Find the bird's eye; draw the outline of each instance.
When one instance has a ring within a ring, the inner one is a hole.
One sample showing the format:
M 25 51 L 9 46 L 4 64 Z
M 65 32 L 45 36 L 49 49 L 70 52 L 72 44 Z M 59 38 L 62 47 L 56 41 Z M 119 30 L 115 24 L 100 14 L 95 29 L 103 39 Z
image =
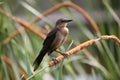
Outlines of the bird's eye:
M 61 23 L 66 22 L 63 20 L 61 20 Z

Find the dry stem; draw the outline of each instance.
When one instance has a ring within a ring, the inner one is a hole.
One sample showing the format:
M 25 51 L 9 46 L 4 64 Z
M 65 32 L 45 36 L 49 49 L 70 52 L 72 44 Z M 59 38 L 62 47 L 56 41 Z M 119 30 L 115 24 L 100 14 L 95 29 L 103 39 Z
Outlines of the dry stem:
M 21 26 L 19 29 L 13 32 L 10 36 L 5 39 L 2 43 L 4 45 L 8 43 L 16 36 L 24 30 L 23 26 L 22 28 Z
M 89 22 L 96 33 L 99 32 L 98 26 L 96 24 L 92 19 L 87 13 L 88 12 L 86 12 L 79 6 L 71 2 L 64 2 L 62 3 L 61 3 L 51 8 L 45 12 L 44 11 L 43 15 L 37 18 L 32 22 L 31 23 L 27 23 L 27 22 L 20 19 L 2 10 L 0 10 L 0 14 L 1 13 L 5 15 L 13 20 L 17 22 L 25 28 L 26 28 L 37 35 L 43 39 L 45 39 L 45 35 L 40 32 L 36 31 L 32 26 L 32 24 L 39 21 L 45 16 L 47 16 L 56 11 L 63 7 L 70 7 L 76 10 L 84 16 L 88 22 Z M 16 31 L 12 33 L 10 37 L 9 37 L 3 41 L 3 44 L 6 44 L 11 41 L 11 39 L 18 35 L 19 33 L 19 31 Z M 23 30 L 22 31 L 20 27 L 21 33 Z M 16 35 L 14 35 L 15 32 Z
M 23 20 L 12 15 L 8 13 L 3 10 L 0 9 L 0 13 L 4 14 L 5 15 L 18 23 L 26 29 L 27 29 L 34 33 L 43 39 L 45 39 L 45 35 L 42 33 L 34 29 L 32 25 Z M 11 34 L 10 37 L 6 38 L 3 42 L 2 44 L 8 44 L 6 43 L 10 42 L 10 40 L 14 38 L 16 36 L 21 32 L 23 31 L 22 27 L 20 27 L 19 30 L 16 31 Z M 20 31 L 20 32 L 19 33 L 19 31 Z
M 11 67 L 11 64 L 12 62 L 7 56 L 3 55 L 2 54 L 2 59 L 5 63 Z M 20 75 L 21 75 L 24 80 L 25 80 L 29 77 L 25 74 L 27 73 L 23 73 L 25 72 L 20 69 L 18 70 Z
M 58 4 L 50 9 L 43 13 L 42 16 L 39 17 L 35 19 L 32 23 L 38 22 L 40 20 L 45 16 L 47 16 L 56 11 L 62 8 L 63 7 L 70 7 L 76 10 L 81 14 L 84 16 L 82 17 L 86 17 L 84 18 L 89 22 L 91 26 L 97 34 L 99 31 L 97 24 L 96 24 L 92 18 L 88 15 L 86 11 L 83 10 L 85 9 L 83 9 L 79 6 L 71 2 L 64 2 L 59 4 Z
M 85 42 L 70 50 L 65 53 L 69 56 L 76 53 L 77 52 L 78 52 L 83 49 L 88 47 L 89 46 L 93 45 L 95 43 L 100 40 L 112 39 L 113 40 L 120 46 L 120 38 L 119 40 L 116 36 L 112 35 L 111 36 L 105 35 L 106 36 L 101 36 L 101 37 L 97 39 L 93 39 Z M 57 62 L 58 63 L 64 59 L 65 57 L 61 55 L 62 56 L 59 56 L 56 58 Z M 55 61 L 51 61 L 50 63 L 49 61 L 49 67 L 51 67 L 55 65 L 54 62 Z

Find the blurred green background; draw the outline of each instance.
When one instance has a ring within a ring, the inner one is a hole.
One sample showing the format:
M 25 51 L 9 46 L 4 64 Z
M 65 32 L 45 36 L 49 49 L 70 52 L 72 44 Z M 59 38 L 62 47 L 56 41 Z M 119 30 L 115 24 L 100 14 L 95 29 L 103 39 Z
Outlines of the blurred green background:
M 13 32 L 17 31 L 22 26 L 17 22 L 10 17 L 8 17 L 5 15 L 1 13 L 1 9 L 12 15 L 25 21 L 29 23 L 33 21 L 39 16 L 43 13 L 56 5 L 57 5 L 63 2 L 68 1 L 72 2 L 84 9 L 91 17 L 96 23 L 99 27 L 99 32 L 95 33 L 95 32 L 91 27 L 91 26 L 86 20 L 83 16 L 74 9 L 69 7 L 65 7 L 60 9 L 44 18 L 40 21 L 36 23 L 33 24 L 35 30 L 41 32 L 46 35 L 47 30 L 49 30 L 53 28 L 57 19 L 65 17 L 72 19 L 73 19 L 73 22 L 69 24 L 69 28 L 70 32 L 68 38 L 70 41 L 70 43 L 65 43 L 65 44 L 61 46 L 61 50 L 65 52 L 88 40 L 97 38 L 102 35 L 114 35 L 120 38 L 120 18 L 119 20 L 120 12 L 120 0 L 66 0 L 0 0 L 0 76 L 0 80 L 24 80 L 31 76 L 33 73 L 32 69 L 32 64 L 34 60 L 39 53 L 40 50 L 42 46 L 43 40 L 39 36 L 35 34 L 31 31 L 27 29 L 26 29 L 19 34 L 12 38 L 9 43 L 5 44 L 3 44 L 4 40 L 11 36 Z M 110 40 L 103 40 L 71 56 L 66 59 L 54 67 L 48 68 L 50 67 L 46 67 L 51 59 L 46 55 L 40 66 L 38 70 L 40 72 L 33 75 L 35 76 L 29 79 L 32 80 L 119 80 L 120 78 L 120 46 L 116 45 L 114 41 Z

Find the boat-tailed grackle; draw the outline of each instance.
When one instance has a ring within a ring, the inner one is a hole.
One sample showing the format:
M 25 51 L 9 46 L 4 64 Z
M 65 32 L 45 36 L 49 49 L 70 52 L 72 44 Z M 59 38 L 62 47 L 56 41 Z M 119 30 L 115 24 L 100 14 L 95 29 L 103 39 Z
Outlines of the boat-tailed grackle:
M 53 60 L 55 60 L 55 59 L 52 55 L 51 53 L 60 47 L 64 42 L 68 33 L 69 33 L 69 31 L 67 27 L 67 23 L 72 21 L 72 20 L 64 18 L 62 18 L 56 21 L 56 23 L 55 28 L 50 32 L 48 34 L 46 38 L 43 43 L 43 46 L 39 54 L 35 60 L 33 64 L 34 68 L 34 71 L 37 69 L 40 64 L 42 60 L 45 55 L 46 54 L 47 54 L 52 57 Z M 61 53 L 63 56 L 65 55 Z

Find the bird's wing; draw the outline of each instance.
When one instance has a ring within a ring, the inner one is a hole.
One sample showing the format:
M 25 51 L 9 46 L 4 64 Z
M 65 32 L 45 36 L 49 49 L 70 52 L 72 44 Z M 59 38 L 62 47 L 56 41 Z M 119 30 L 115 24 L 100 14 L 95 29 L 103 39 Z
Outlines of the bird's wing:
M 49 33 L 44 41 L 43 45 L 49 47 L 49 44 L 50 46 L 55 38 L 56 34 L 58 30 L 58 28 L 53 29 L 50 33 Z

